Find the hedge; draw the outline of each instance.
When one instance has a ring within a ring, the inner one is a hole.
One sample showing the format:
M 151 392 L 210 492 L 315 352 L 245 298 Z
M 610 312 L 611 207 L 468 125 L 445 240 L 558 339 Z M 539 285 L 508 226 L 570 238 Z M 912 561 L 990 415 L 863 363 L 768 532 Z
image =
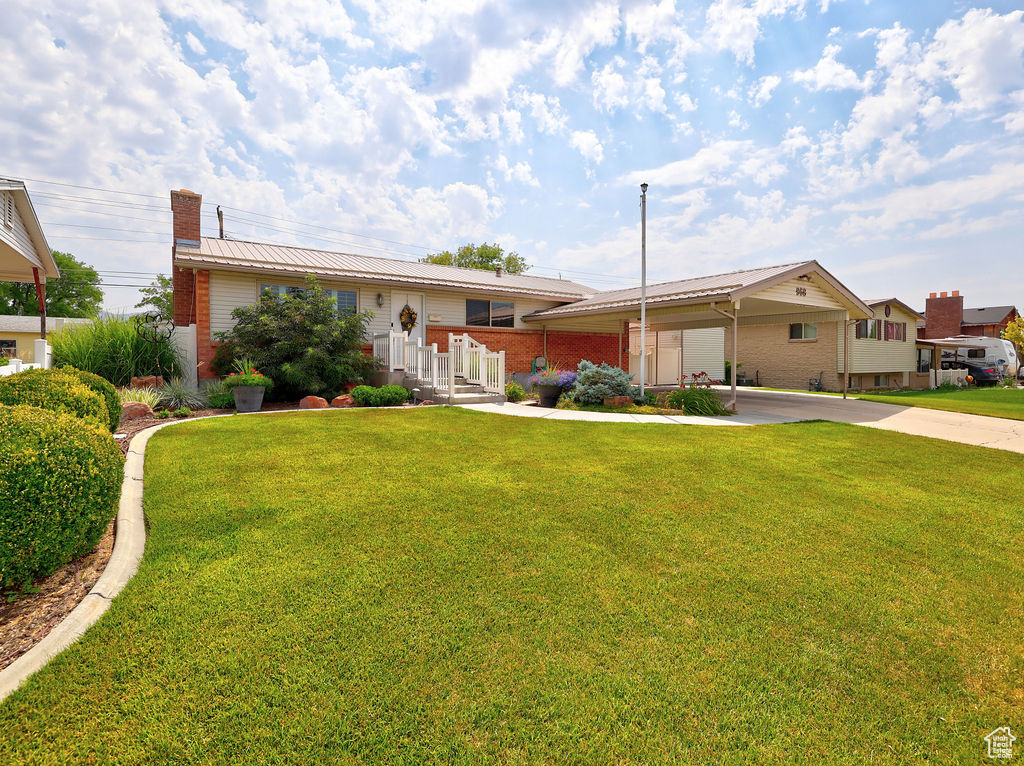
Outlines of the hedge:
M 30 406 L 0 406 L 0 589 L 21 588 L 92 549 L 116 513 L 122 479 L 123 458 L 119 447 L 107 430 L 69 414 L 54 412 Z
M 109 381 L 94 373 L 68 366 L 60 368 L 61 372 L 66 372 L 75 376 L 85 385 L 103 397 L 108 411 L 108 417 L 109 429 L 113 434 L 119 427 L 122 411 L 121 401 L 117 389 Z
M 351 396 L 359 404 L 365 406 L 396 406 L 405 403 L 409 397 L 409 391 L 402 386 L 392 385 L 386 385 L 376 388 L 365 385 L 356 386 L 351 392 Z
M 12 406 L 19 405 L 28 405 L 56 412 L 64 412 L 81 418 L 105 429 L 109 427 L 111 416 L 103 397 L 94 391 L 73 374 L 59 369 L 43 369 L 33 368 L 0 379 L 0 404 Z

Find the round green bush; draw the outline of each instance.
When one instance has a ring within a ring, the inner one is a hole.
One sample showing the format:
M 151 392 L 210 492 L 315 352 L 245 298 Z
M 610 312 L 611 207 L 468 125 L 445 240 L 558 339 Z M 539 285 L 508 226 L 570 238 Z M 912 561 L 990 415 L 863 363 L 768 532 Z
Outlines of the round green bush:
M 122 405 L 116 388 L 110 382 L 98 375 L 90 372 L 68 366 L 60 368 L 61 371 L 72 374 L 88 387 L 103 397 L 108 411 L 108 418 L 109 428 L 112 433 L 116 431 L 119 426 L 122 412 Z
M 93 548 L 116 513 L 122 479 L 123 458 L 118 446 L 107 430 L 69 414 L 54 412 L 30 406 L 0 406 L 0 590 L 24 586 L 36 578 L 47 575 Z
M 365 406 L 396 406 L 402 404 L 408 400 L 409 392 L 405 387 L 394 385 L 387 385 L 377 388 L 365 385 L 356 386 L 351 392 L 351 396 L 359 404 Z
M 43 369 L 33 368 L 0 379 L 0 404 L 12 406 L 19 405 L 28 405 L 56 412 L 65 412 L 107 429 L 111 418 L 108 408 L 102 396 L 91 389 L 76 376 L 60 369 Z

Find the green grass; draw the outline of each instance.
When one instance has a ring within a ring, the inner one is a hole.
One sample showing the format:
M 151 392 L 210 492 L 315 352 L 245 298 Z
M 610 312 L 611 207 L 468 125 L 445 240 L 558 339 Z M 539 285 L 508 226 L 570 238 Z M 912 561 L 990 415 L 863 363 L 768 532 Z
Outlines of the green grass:
M 1024 529 L 1019 508 L 1020 455 L 833 423 L 727 428 L 556 422 L 432 408 L 239 416 L 187 423 L 159 432 L 147 448 L 145 506 L 150 527 L 142 568 L 98 624 L 0 707 L 1 763 L 547 763 L 984 762 L 984 735 L 999 725 L 1021 726 L 1024 662 Z
M 949 411 L 1014 419 L 1024 420 L 1024 388 L 1008 389 L 1001 387 L 987 387 L 951 391 L 942 390 L 899 391 L 880 394 L 856 394 L 858 399 L 908 406 L 914 406 Z

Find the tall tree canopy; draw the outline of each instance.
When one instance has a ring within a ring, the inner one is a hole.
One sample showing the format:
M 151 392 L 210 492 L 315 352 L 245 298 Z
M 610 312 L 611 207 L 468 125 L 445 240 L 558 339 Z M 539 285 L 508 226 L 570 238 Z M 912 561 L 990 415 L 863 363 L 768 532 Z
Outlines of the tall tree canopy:
M 156 278 L 149 286 L 139 289 L 142 299 L 135 304 L 135 308 L 153 308 L 162 316 L 169 319 L 173 316 L 173 281 L 168 275 L 158 274 Z
M 99 286 L 101 280 L 95 270 L 69 253 L 53 251 L 53 256 L 61 275 L 58 279 L 50 280 L 46 283 L 46 309 L 49 316 L 88 318 L 95 317 L 99 312 L 103 296 Z M 38 316 L 39 312 L 34 283 L 0 282 L 0 314 Z
M 526 259 L 513 251 L 506 254 L 502 247 L 496 243 L 491 245 L 485 242 L 479 245 L 471 243 L 461 246 L 454 252 L 446 251 L 425 257 L 420 262 L 469 268 L 493 270 L 500 266 L 503 270 L 509 273 L 518 274 L 525 272 L 528 267 Z

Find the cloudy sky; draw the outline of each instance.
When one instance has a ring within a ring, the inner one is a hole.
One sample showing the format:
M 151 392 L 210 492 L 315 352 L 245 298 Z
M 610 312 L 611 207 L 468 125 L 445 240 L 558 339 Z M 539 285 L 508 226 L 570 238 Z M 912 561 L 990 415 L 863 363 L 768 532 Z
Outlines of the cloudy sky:
M 169 267 L 168 189 L 186 187 L 204 194 L 207 233 L 215 234 L 214 204 L 225 205 L 228 235 L 406 258 L 472 241 L 496 241 L 526 256 L 537 274 L 564 276 L 605 289 L 639 282 L 639 182 L 649 181 L 649 279 L 657 281 L 815 257 L 863 298 L 896 296 L 920 308 L 928 291 L 960 289 L 970 305 L 1024 304 L 1024 14 L 1011 2 L 975 7 L 966 2 L 873 0 L 721 0 L 699 3 L 414 0 L 174 0 L 5 0 L 0 43 L 0 174 L 27 179 L 52 247 L 73 252 L 104 271 L 108 309 L 132 305 L 136 284 Z

